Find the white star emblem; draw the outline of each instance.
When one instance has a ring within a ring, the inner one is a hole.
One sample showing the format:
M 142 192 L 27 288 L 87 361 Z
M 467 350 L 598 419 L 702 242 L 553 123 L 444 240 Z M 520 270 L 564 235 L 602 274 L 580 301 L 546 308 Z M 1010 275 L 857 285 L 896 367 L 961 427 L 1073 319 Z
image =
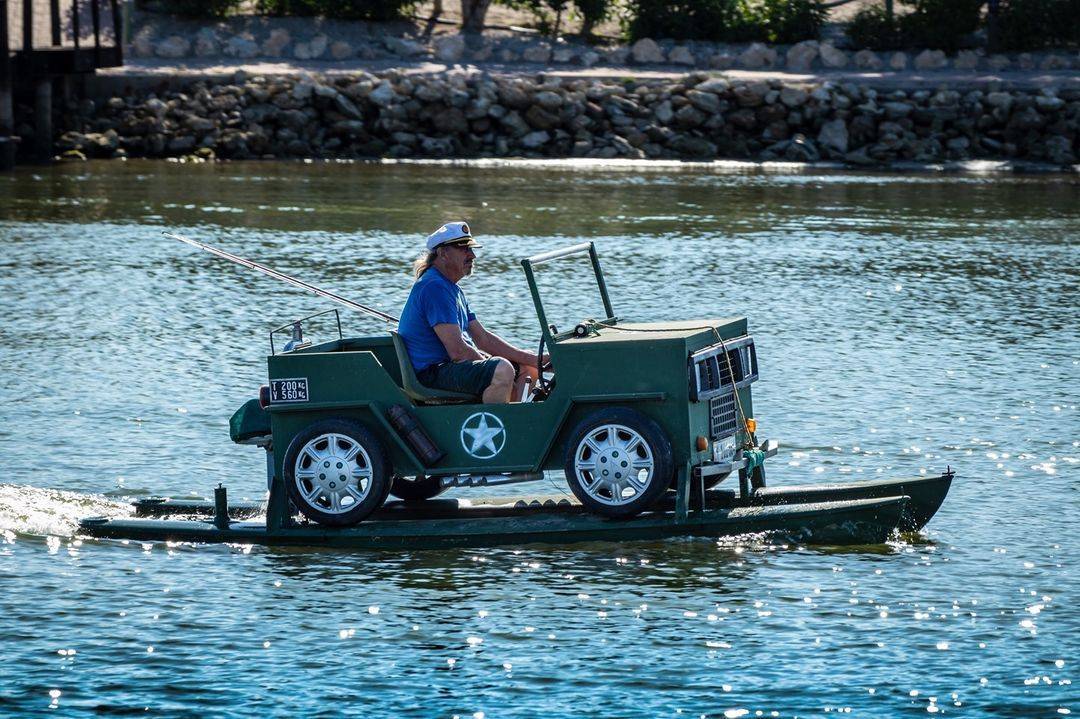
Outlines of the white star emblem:
M 471 456 L 481 459 L 490 459 L 497 455 L 505 444 L 506 434 L 503 422 L 493 414 L 485 412 L 479 412 L 470 416 L 464 421 L 461 431 L 461 439 L 463 447 Z

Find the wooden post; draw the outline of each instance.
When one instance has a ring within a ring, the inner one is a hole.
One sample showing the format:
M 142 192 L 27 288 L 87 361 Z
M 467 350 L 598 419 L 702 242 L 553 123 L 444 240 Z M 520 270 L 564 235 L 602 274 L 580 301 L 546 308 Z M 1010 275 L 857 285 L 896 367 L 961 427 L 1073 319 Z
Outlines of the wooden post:
M 9 47 L 8 6 L 7 0 L 0 0 L 0 170 L 9 170 L 13 168 L 15 159 L 14 126 L 10 53 Z
M 35 91 L 35 159 L 40 162 L 47 162 L 53 157 L 52 116 L 52 77 L 46 76 L 39 79 L 36 84 Z

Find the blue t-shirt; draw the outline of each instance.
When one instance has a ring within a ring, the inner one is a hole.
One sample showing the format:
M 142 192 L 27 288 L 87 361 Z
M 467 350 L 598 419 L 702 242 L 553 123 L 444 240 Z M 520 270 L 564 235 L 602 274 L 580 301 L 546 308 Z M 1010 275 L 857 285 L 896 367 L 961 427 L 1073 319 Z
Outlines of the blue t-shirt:
M 471 312 L 463 291 L 439 272 L 435 267 L 427 270 L 414 284 L 400 317 L 397 330 L 403 340 L 414 369 L 418 372 L 430 366 L 449 361 L 450 357 L 433 327 L 439 324 L 455 324 L 459 326 L 467 343 L 472 344 L 468 331 L 469 322 L 475 319 L 475 314 Z

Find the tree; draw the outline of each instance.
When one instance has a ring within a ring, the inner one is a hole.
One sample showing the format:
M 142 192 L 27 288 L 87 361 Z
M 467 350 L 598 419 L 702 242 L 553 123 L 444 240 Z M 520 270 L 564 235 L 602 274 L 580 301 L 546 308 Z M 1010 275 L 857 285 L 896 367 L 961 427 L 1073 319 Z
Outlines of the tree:
M 478 33 L 483 31 L 486 14 L 490 5 L 493 0 L 461 0 L 462 20 L 462 30 L 465 32 L 473 32 Z

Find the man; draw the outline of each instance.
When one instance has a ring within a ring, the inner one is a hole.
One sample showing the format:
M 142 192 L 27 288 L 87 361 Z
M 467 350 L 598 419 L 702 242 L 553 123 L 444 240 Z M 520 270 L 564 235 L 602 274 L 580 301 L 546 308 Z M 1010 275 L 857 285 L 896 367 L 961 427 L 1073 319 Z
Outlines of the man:
M 513 346 L 485 329 L 472 312 L 458 283 L 472 272 L 476 255 L 473 249 L 479 247 L 466 222 L 451 222 L 442 226 L 426 239 L 426 252 L 414 262 L 415 281 L 400 318 L 398 328 L 419 381 L 425 386 L 480 396 L 484 403 L 505 403 L 522 397 L 523 389 L 537 379 L 536 356 Z

